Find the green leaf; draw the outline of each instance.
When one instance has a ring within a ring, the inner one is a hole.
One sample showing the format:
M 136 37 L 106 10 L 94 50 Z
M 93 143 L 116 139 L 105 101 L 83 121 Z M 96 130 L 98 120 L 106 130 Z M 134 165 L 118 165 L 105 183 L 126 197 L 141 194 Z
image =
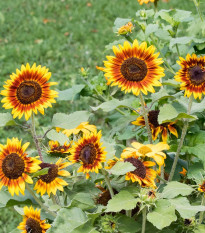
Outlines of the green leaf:
M 138 201 L 139 200 L 135 199 L 133 195 L 126 191 L 121 191 L 121 192 L 117 194 L 110 200 L 109 201 L 107 207 L 106 212 L 118 212 L 124 209 L 125 210 L 130 210 L 135 208 Z
M 0 120 L 1 118 L 0 123 L 0 127 L 4 127 L 5 126 L 11 121 L 13 121 L 13 118 L 11 114 L 9 113 L 0 113 Z
M 178 44 L 182 44 L 185 45 L 191 43 L 193 39 L 192 37 L 175 37 L 177 38 L 172 38 L 170 41 L 170 46 L 169 44 L 170 50 L 174 45 Z
M 75 207 L 70 209 L 63 208 L 60 210 L 59 210 L 56 218 L 53 223 L 51 228 L 47 230 L 47 233 L 61 233 L 66 231 L 66 233 L 70 233 L 71 232 L 76 228 L 81 225 L 85 223 L 88 219 L 86 215 L 81 209 Z
M 114 42 L 110 43 L 109 44 L 105 46 L 106 50 L 109 50 L 113 48 L 113 46 L 119 46 L 117 45 L 122 44 L 127 40 L 123 39 L 119 39 L 121 40 L 115 40 Z
M 169 95 L 165 89 L 163 88 L 164 89 L 160 89 L 160 91 L 156 93 L 153 93 L 151 96 L 152 102 L 158 101 L 158 100 L 166 98 L 174 98 L 174 96 Z
M 68 137 L 64 134 L 60 132 L 58 133 L 56 130 L 52 130 L 48 132 L 46 136 L 47 136 L 48 139 L 55 141 L 57 141 L 61 144 L 64 144 L 67 140 L 68 142 Z
M 115 175 L 123 175 L 127 173 L 128 172 L 134 171 L 137 168 L 134 166 L 129 162 L 118 161 L 110 170 L 110 174 L 111 173 Z
M 199 103 L 194 102 L 192 105 L 191 112 L 191 114 L 199 112 L 203 112 L 205 108 L 205 98 Z
M 74 197 L 71 203 L 71 207 L 77 207 L 83 210 L 88 210 L 95 207 L 95 204 L 90 194 L 89 193 L 85 193 L 81 192 L 82 193 L 77 193 Z
M 174 25 L 175 21 L 174 21 L 173 17 L 170 16 L 170 11 L 172 10 L 160 10 L 155 16 L 156 18 L 160 16 L 163 20 L 167 21 L 169 24 Z
M 103 144 L 103 147 L 105 147 L 105 151 L 107 152 L 106 157 L 106 161 L 110 160 L 108 159 L 113 159 L 114 155 L 115 155 L 116 151 L 115 147 L 116 145 L 114 141 L 107 142 L 103 136 L 102 140 Z
M 62 128 L 67 129 L 72 129 L 77 127 L 80 123 L 88 121 L 90 114 L 88 111 L 77 111 L 68 115 L 63 113 L 57 113 L 53 116 L 52 123 L 53 126 Z
M 187 198 L 183 197 L 179 197 L 175 199 L 171 199 L 170 201 L 172 205 L 173 204 L 175 207 L 177 211 L 178 211 L 182 218 L 187 219 L 188 219 L 195 216 L 196 214 L 197 213 L 201 211 L 205 211 L 205 206 L 191 206 Z
M 121 215 L 121 216 L 117 218 L 118 224 L 120 231 L 120 232 L 127 233 L 135 233 L 140 232 L 140 225 L 142 224 L 136 221 L 132 218 L 128 217 L 125 215 Z
M 101 109 L 106 112 L 108 112 L 114 110 L 116 108 L 121 106 L 121 107 L 125 106 L 123 107 L 131 107 L 131 104 L 133 100 L 133 98 L 128 98 L 130 99 L 125 99 L 121 101 L 117 99 L 113 99 L 109 101 L 103 103 L 96 107 L 92 107 L 91 106 L 92 110 L 97 111 L 95 110 Z
M 160 124 L 167 121 L 167 120 L 171 120 L 177 117 L 178 113 L 175 108 L 171 105 L 170 104 L 167 104 L 163 105 L 162 108 L 161 106 L 159 110 L 160 110 L 158 118 L 159 125 Z
M 193 20 L 193 17 L 191 17 L 192 12 L 190 11 L 188 11 L 176 9 L 175 11 L 177 12 L 173 15 L 174 20 L 178 22 L 187 22 Z
M 204 176 L 205 174 L 205 170 L 204 172 L 203 164 L 200 162 L 196 163 L 195 163 L 190 166 L 189 167 L 188 173 L 187 176 L 189 179 L 193 179 L 199 181 L 200 183 L 202 176 Z
M 198 225 L 196 229 L 195 228 L 194 233 L 204 233 L 205 231 L 205 225 L 199 224 L 201 225 Z
M 168 200 L 160 200 L 156 202 L 156 207 L 153 212 L 147 214 L 147 220 L 153 224 L 156 227 L 161 230 L 162 229 L 165 227 L 169 226 L 172 222 L 177 220 L 177 216 L 175 214 L 175 209 L 170 203 Z
M 76 97 L 76 95 L 80 93 L 85 86 L 86 85 L 82 85 L 82 84 L 80 85 L 75 85 L 68 89 L 62 91 L 58 91 L 59 95 L 58 100 L 69 100 L 73 101 Z
M 49 168 L 44 168 L 32 174 L 32 177 L 37 177 L 43 175 L 48 174 L 48 172 Z
M 152 33 L 157 31 L 158 29 L 158 25 L 156 24 L 150 24 L 146 27 L 145 34 L 147 36 L 148 36 Z
M 166 198 L 170 199 L 179 196 L 177 195 L 187 196 L 191 194 L 194 190 L 193 188 L 188 185 L 181 183 L 180 183 L 176 181 L 172 181 L 174 182 L 169 182 L 165 187 L 161 195 L 162 198 Z

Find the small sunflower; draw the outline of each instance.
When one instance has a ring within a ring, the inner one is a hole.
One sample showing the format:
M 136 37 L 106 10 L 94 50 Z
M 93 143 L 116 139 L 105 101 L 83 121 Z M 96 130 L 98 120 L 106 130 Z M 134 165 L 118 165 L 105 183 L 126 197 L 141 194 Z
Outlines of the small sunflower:
M 56 129 L 58 133 L 59 132 L 62 130 L 63 135 L 64 133 L 68 138 L 71 134 L 75 134 L 75 135 L 80 133 L 81 131 L 84 135 L 85 134 L 92 132 L 95 132 L 97 129 L 95 125 L 90 125 L 89 122 L 83 122 L 75 128 L 73 129 L 64 129 L 63 131 L 61 128 L 57 127 Z
M 61 144 L 57 141 L 51 141 L 53 140 L 49 141 L 50 150 L 48 152 L 49 154 L 59 156 L 65 155 L 69 153 L 69 151 L 71 144 L 66 142 L 65 141 L 64 145 L 59 145 Z
M 39 164 L 42 162 L 32 157 L 27 157 L 27 153 L 25 152 L 28 146 L 29 146 L 29 142 L 28 142 L 23 145 L 21 145 L 21 140 L 20 142 L 17 138 L 13 138 L 11 139 L 7 139 L 7 144 L 5 145 L 0 145 L 0 191 L 3 186 L 8 186 L 8 190 L 11 194 L 13 196 L 15 192 L 19 196 L 19 192 L 24 195 L 25 187 L 25 182 L 29 183 L 33 183 L 32 179 L 31 178 L 27 173 L 33 173 L 39 170 Z
M 185 96 L 190 97 L 193 93 L 194 98 L 197 99 L 197 98 L 201 99 L 203 93 L 204 95 L 205 93 L 205 56 L 197 57 L 195 53 L 191 56 L 189 53 L 186 57 L 186 61 L 184 58 L 180 57 L 180 61 L 176 61 L 181 67 L 181 69 L 176 73 L 175 80 L 179 82 L 181 82 L 181 90 L 185 90 Z
M 119 28 L 117 33 L 120 35 L 125 35 L 132 32 L 132 31 L 134 27 L 132 23 L 133 22 L 129 22 L 123 26 Z
M 73 146 L 70 151 L 71 155 L 69 158 L 72 163 L 80 163 L 81 165 L 78 171 L 78 172 L 82 172 L 87 173 L 87 177 L 89 172 L 94 172 L 98 173 L 98 170 L 102 168 L 102 162 L 105 162 L 105 158 L 106 152 L 104 151 L 105 147 L 100 147 L 103 145 L 100 141 L 101 136 L 101 131 L 97 132 L 99 133 L 96 132 L 88 134 L 84 134 L 83 137 L 78 140 Z
M 133 142 L 131 145 L 134 147 L 128 147 L 124 149 L 122 154 L 121 155 L 122 158 L 126 158 L 129 154 L 133 154 L 137 156 L 142 158 L 144 157 L 148 157 L 154 159 L 159 166 L 160 166 L 164 165 L 164 161 L 166 158 L 166 154 L 161 151 L 166 150 L 167 150 L 170 148 L 168 144 L 161 142 L 154 145 L 155 144 L 150 144 L 144 145 L 140 143 L 136 142 Z
M 141 6 L 144 2 L 144 4 L 148 4 L 150 2 L 154 2 L 156 0 L 138 0 L 138 1 Z
M 199 185 L 198 191 L 205 193 L 205 181 L 203 181 L 202 184 Z
M 140 91 L 147 95 L 147 92 L 155 92 L 153 86 L 161 86 L 161 83 L 159 81 L 164 75 L 164 69 L 159 65 L 163 63 L 162 58 L 158 58 L 159 53 L 154 54 L 155 47 L 152 45 L 147 48 L 147 43 L 143 42 L 140 46 L 135 39 L 132 45 L 127 41 L 124 42 L 124 46 L 119 45 L 119 49 L 115 46 L 113 46 L 113 51 L 116 56 L 107 56 L 108 61 L 104 61 L 105 68 L 99 67 L 96 68 L 105 72 L 104 76 L 107 80 L 107 85 L 117 86 L 126 93 L 132 91 L 134 95 L 139 95 Z
M 67 171 L 62 169 L 70 165 L 72 163 L 68 162 L 63 163 L 61 158 L 56 162 L 56 164 L 45 163 L 41 163 L 40 165 L 41 169 L 48 168 L 49 168 L 48 173 L 44 175 L 41 175 L 37 182 L 36 183 L 34 189 L 35 190 L 42 195 L 47 192 L 50 197 L 51 192 L 52 193 L 55 195 L 57 190 L 64 191 L 63 186 L 67 186 L 68 184 L 67 182 L 60 178 L 58 177 L 61 176 L 68 176 L 71 174 Z
M 19 225 L 17 228 L 23 231 L 21 232 L 24 233 L 44 233 L 51 227 L 49 223 L 48 225 L 46 222 L 46 220 L 41 220 L 40 215 L 41 210 L 37 209 L 33 209 L 32 205 L 29 209 L 26 205 L 24 208 L 24 213 L 23 220 Z
M 55 103 L 56 102 L 54 98 L 58 96 L 57 92 L 53 90 L 50 90 L 50 86 L 58 84 L 54 82 L 46 82 L 51 78 L 51 74 L 46 67 L 41 67 L 40 65 L 36 67 L 35 62 L 31 68 L 28 62 L 26 66 L 22 65 L 20 70 L 16 69 L 16 75 L 14 72 L 11 76 L 10 75 L 11 79 L 6 81 L 4 87 L 6 89 L 1 91 L 1 95 L 6 96 L 1 100 L 5 104 L 2 106 L 6 109 L 12 109 L 12 113 L 14 118 L 18 117 L 20 119 L 25 113 L 25 119 L 28 120 L 33 112 L 37 115 L 37 110 L 42 114 L 44 114 L 44 108 L 52 107 L 51 103 Z
M 158 116 L 160 111 L 158 110 L 151 110 L 153 111 L 149 111 L 148 115 L 148 119 L 149 123 L 152 133 L 152 139 L 155 140 L 156 140 L 158 135 L 161 133 L 162 133 L 162 140 L 163 142 L 167 142 L 168 135 L 168 131 L 172 134 L 176 136 L 178 139 L 178 134 L 176 129 L 174 126 L 176 122 L 177 121 L 171 122 L 169 122 L 161 124 L 158 123 Z M 137 118 L 136 121 L 133 121 L 132 124 L 139 126 L 145 126 L 145 121 L 143 116 L 141 116 Z

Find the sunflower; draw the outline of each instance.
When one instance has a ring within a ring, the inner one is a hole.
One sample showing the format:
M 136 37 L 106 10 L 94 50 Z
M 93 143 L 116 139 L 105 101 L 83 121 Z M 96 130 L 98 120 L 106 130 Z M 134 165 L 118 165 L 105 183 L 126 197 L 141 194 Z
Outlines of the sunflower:
M 0 191 L 3 186 L 8 186 L 8 190 L 11 194 L 13 196 L 15 192 L 18 196 L 19 194 L 19 190 L 22 195 L 24 195 L 25 186 L 25 182 L 29 183 L 33 183 L 32 179 L 31 178 L 27 173 L 33 173 L 39 170 L 40 169 L 39 164 L 42 162 L 32 157 L 27 157 L 27 153 L 25 152 L 28 146 L 29 146 L 29 142 L 28 142 L 23 145 L 21 145 L 21 140 L 20 142 L 17 138 L 13 138 L 11 139 L 7 139 L 7 144 L 5 145 L 0 145 Z
M 125 91 L 125 93 L 132 91 L 134 95 L 139 95 L 140 91 L 147 95 L 147 91 L 151 92 L 155 92 L 153 86 L 161 86 L 161 84 L 158 80 L 164 76 L 164 69 L 158 65 L 163 63 L 162 59 L 158 57 L 160 53 L 154 54 L 155 47 L 152 45 L 147 48 L 146 41 L 139 45 L 137 40 L 134 40 L 132 47 L 128 41 L 124 41 L 124 46 L 119 45 L 119 49 L 115 46 L 113 46 L 113 51 L 116 56 L 107 56 L 108 61 L 104 61 L 105 68 L 99 67 L 96 68 L 105 72 L 105 77 L 107 80 L 107 85 L 116 86 L 120 87 L 122 91 Z
M 37 115 L 37 110 L 42 114 L 44 114 L 44 108 L 52 107 L 51 103 L 55 103 L 54 98 L 58 96 L 57 92 L 53 90 L 50 90 L 50 86 L 58 84 L 54 82 L 46 82 L 51 78 L 51 74 L 46 67 L 41 67 L 40 65 L 36 67 L 35 62 L 31 68 L 28 62 L 26 66 L 22 65 L 20 70 L 16 69 L 16 74 L 13 73 L 10 77 L 11 79 L 6 81 L 4 87 L 6 89 L 1 91 L 1 95 L 6 96 L 1 100 L 5 104 L 2 106 L 6 109 L 12 108 L 12 114 L 15 119 L 18 115 L 19 120 L 25 113 L 25 119 L 28 120 L 33 112 Z
M 129 33 L 132 33 L 132 31 L 134 27 L 132 23 L 133 22 L 128 22 L 128 23 L 119 28 L 117 33 L 120 35 L 125 35 Z
M 87 178 L 89 172 L 94 172 L 98 173 L 98 170 L 102 168 L 102 162 L 105 162 L 105 156 L 107 152 L 104 151 L 105 148 L 100 146 L 103 144 L 99 142 L 102 135 L 100 130 L 98 133 L 96 132 L 88 134 L 84 134 L 83 137 L 78 140 L 73 146 L 70 151 L 71 155 L 69 158 L 72 163 L 80 163 L 81 165 L 79 169 L 78 168 L 78 172 L 82 172 L 86 173 Z
M 144 4 L 148 4 L 150 2 L 154 2 L 156 0 L 138 0 L 138 1 L 141 6 L 144 2 Z
M 153 110 L 148 112 L 148 119 L 149 123 L 152 133 L 152 139 L 155 140 L 156 140 L 158 135 L 162 132 L 162 140 L 163 142 L 167 142 L 168 135 L 168 131 L 172 134 L 176 136 L 178 139 L 178 134 L 176 129 L 174 126 L 176 122 L 177 121 L 172 122 L 168 122 L 161 124 L 158 123 L 158 116 L 160 111 L 158 110 Z M 139 126 L 145 126 L 145 121 L 143 116 L 141 116 L 137 118 L 136 121 L 133 121 L 132 124 Z
M 17 228 L 23 231 L 21 232 L 24 233 L 44 233 L 51 227 L 49 223 L 48 225 L 46 222 L 46 220 L 41 220 L 40 215 L 41 210 L 37 209 L 33 209 L 32 205 L 29 209 L 26 205 L 24 208 L 24 213 L 23 220 L 19 225 Z
M 186 57 L 186 61 L 184 58 L 180 57 L 180 61 L 176 61 L 181 67 L 181 69 L 176 73 L 175 80 L 179 82 L 181 82 L 181 90 L 185 90 L 185 96 L 190 97 L 193 93 L 194 98 L 197 99 L 197 98 L 201 99 L 202 95 L 202 93 L 205 94 L 205 56 L 197 57 L 195 53 L 191 56 L 189 53 Z
M 200 192 L 204 192 L 205 194 L 205 181 L 203 181 L 201 185 L 200 184 L 198 189 Z
M 81 132 L 85 134 L 92 132 L 95 132 L 97 130 L 95 125 L 90 125 L 89 122 L 83 122 L 75 128 L 73 129 L 64 129 L 63 131 L 61 128 L 57 127 L 56 129 L 58 133 L 59 132 L 62 130 L 63 135 L 64 134 L 68 137 L 72 134 L 79 134 Z
M 61 176 L 69 176 L 70 174 L 69 172 L 65 170 L 60 170 L 70 165 L 72 163 L 68 162 L 63 163 L 61 158 L 56 163 L 56 164 L 45 163 L 41 163 L 40 165 L 41 169 L 48 168 L 48 173 L 44 175 L 41 175 L 35 185 L 34 190 L 37 190 L 37 193 L 41 193 L 41 195 L 42 195 L 47 192 L 50 197 L 51 192 L 52 193 L 55 195 L 57 190 L 64 191 L 63 186 L 67 186 L 68 184 L 67 182 L 60 178 L 58 177 Z
M 50 150 L 47 152 L 52 155 L 61 156 L 65 154 L 65 155 L 69 153 L 69 151 L 71 144 L 66 142 L 65 141 L 64 145 L 59 145 L 61 144 L 57 141 L 51 141 L 53 140 L 49 141 Z
M 144 157 L 148 157 L 154 159 L 159 166 L 160 166 L 164 165 L 164 161 L 166 158 L 166 154 L 161 151 L 170 149 L 169 145 L 163 142 L 158 143 L 154 145 L 152 144 L 143 145 L 143 144 L 137 142 L 133 142 L 131 145 L 134 147 L 128 147 L 124 149 L 122 154 L 121 155 L 122 158 L 126 158 L 129 154 L 133 154 L 137 156 L 142 158 Z

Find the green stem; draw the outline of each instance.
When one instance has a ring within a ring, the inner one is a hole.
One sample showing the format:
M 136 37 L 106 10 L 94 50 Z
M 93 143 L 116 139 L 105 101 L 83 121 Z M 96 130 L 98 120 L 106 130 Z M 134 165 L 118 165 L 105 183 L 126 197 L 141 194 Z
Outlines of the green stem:
M 34 113 L 32 113 L 31 119 L 32 117 L 32 122 L 31 131 L 34 142 L 38 152 L 39 157 L 40 155 L 40 159 L 43 163 L 43 158 L 39 143 L 38 139 L 36 134 L 35 125 Z
M 132 216 L 132 210 L 126 210 L 126 215 L 131 218 Z
M 199 5 L 200 7 L 199 1 L 195 0 L 193 0 L 194 4 L 196 8 L 200 18 L 203 24 L 204 21 L 203 16 L 200 10 L 200 9 Z
M 187 131 L 189 123 L 189 121 L 190 120 L 186 119 L 184 121 L 184 126 L 183 126 L 181 138 L 179 143 L 178 146 L 176 154 L 174 160 L 170 174 L 168 181 L 172 181 L 175 171 L 179 157 L 184 141 Z M 189 99 L 189 101 L 187 113 L 189 115 L 191 111 L 191 108 L 193 100 L 193 93 Z
M 103 175 L 104 175 L 106 183 L 110 193 L 112 199 L 114 196 L 114 192 L 109 179 L 107 175 L 107 173 L 103 167 L 101 170 Z
M 199 217 L 199 223 L 200 225 L 203 221 L 204 211 L 201 211 Z M 203 207 L 205 204 L 205 196 L 203 193 L 201 204 Z
M 49 210 L 38 198 L 35 194 L 30 188 L 28 184 L 27 183 L 25 184 L 26 188 L 35 200 L 41 207 L 42 208 L 47 212 L 54 217 L 58 216 L 57 215 L 57 214 Z
M 128 35 L 125 35 L 125 37 L 129 42 L 133 43 L 133 39 Z
M 160 182 L 161 184 L 166 183 L 164 177 L 164 165 L 162 165 L 161 168 L 161 173 L 160 178 L 161 178 Z
M 145 233 L 146 225 L 146 217 L 147 219 L 146 212 L 146 207 L 144 207 L 144 209 L 142 211 L 142 229 L 141 233 Z
M 143 116 L 145 120 L 145 125 L 147 129 L 148 135 L 149 143 L 152 144 L 152 135 L 148 119 L 148 115 L 147 111 L 145 107 L 145 104 L 143 96 L 141 92 L 140 93 L 139 95 L 142 108 L 143 112 Z
M 176 48 L 178 56 L 179 58 L 180 56 L 180 54 L 178 44 L 176 44 Z
M 164 183 L 161 184 L 165 183 L 168 183 L 168 181 L 158 175 L 157 174 L 157 178 Z M 160 183 L 161 183 L 161 182 L 160 181 Z

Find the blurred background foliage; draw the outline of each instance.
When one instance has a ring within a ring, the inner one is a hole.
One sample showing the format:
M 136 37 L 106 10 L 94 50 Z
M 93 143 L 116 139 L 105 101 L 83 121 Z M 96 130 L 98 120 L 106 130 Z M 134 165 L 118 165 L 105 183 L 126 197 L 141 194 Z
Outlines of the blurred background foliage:
M 105 46 L 118 38 L 113 32 L 112 28 L 114 22 L 117 17 L 124 18 L 134 18 L 136 11 L 143 8 L 148 9 L 152 5 L 146 5 L 140 6 L 137 0 L 68 0 L 15 0 L 2 0 L 0 3 L 0 81 L 1 90 L 4 82 L 8 79 L 10 74 L 27 62 L 31 64 L 35 62 L 49 68 L 52 73 L 51 81 L 58 82 L 57 90 L 63 90 L 68 88 L 75 84 L 82 84 L 79 74 L 81 67 L 90 68 L 90 74 L 94 76 L 99 73 L 94 66 L 98 65 L 101 66 L 106 53 Z M 82 98 L 75 101 L 60 101 L 53 105 L 53 108 L 47 108 L 45 118 L 38 114 L 38 124 L 42 126 L 49 126 L 53 113 L 60 112 L 69 113 L 74 111 L 88 108 L 88 102 L 91 98 Z M 12 208 L 0 209 L 0 233 L 7 233 L 16 227 L 21 220 L 21 216 L 16 213 Z M 196 11 L 191 0 L 173 0 L 167 1 L 159 0 L 159 9 L 179 9 Z M 0 131 L 1 135 L 0 142 L 4 143 L 7 137 L 18 136 L 28 141 L 28 134 L 22 133 L 21 127 L 14 127 L 8 126 Z M 23 118 L 18 122 L 22 123 L 26 121 Z M 2 107 L 0 112 L 7 112 Z

